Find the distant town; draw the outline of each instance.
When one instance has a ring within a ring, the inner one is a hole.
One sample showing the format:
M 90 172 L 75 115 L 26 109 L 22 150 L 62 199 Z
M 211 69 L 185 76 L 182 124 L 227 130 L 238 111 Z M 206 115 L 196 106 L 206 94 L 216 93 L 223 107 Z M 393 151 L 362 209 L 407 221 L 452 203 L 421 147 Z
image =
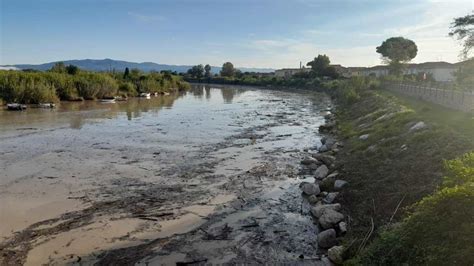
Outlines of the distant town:
M 73 64 L 78 66 L 82 69 L 101 72 L 114 69 L 121 70 L 127 65 L 131 65 L 134 67 L 143 71 L 159 71 L 166 70 L 175 71 L 178 73 L 184 73 L 193 66 L 185 66 L 163 65 L 152 63 L 136 63 L 109 59 L 97 60 L 92 60 L 86 59 L 84 60 L 74 60 Z M 436 62 L 427 62 L 416 64 L 407 64 L 403 71 L 405 75 L 428 75 L 438 82 L 451 82 L 455 80 L 454 73 L 466 62 L 450 63 L 442 61 Z M 379 65 L 371 67 L 346 67 L 339 64 L 332 65 L 340 76 L 347 78 L 358 76 L 369 76 L 380 77 L 389 75 L 389 66 L 385 65 Z M 289 78 L 296 74 L 303 73 L 309 73 L 312 67 L 306 67 L 300 63 L 300 68 L 294 68 L 273 69 L 269 68 L 238 68 L 244 72 L 250 72 L 257 73 L 262 76 L 273 76 L 283 78 Z M 0 70 L 23 70 L 27 69 L 46 70 L 51 68 L 55 62 L 36 65 L 16 65 L 0 66 Z M 212 73 L 219 73 L 221 67 L 212 66 Z M 81 62 L 87 62 L 89 65 L 82 65 Z M 142 64 L 147 64 L 147 67 L 143 69 Z M 66 63 L 70 61 L 63 61 Z
M 466 62 L 461 62 L 453 64 L 446 62 L 441 61 L 437 62 L 428 62 L 416 64 L 407 64 L 403 71 L 405 75 L 430 75 L 435 81 L 442 82 L 451 82 L 455 80 L 454 74 L 460 66 L 461 66 Z M 359 76 L 369 76 L 380 77 L 389 75 L 389 66 L 385 65 L 379 65 L 371 67 L 345 67 L 338 64 L 330 65 L 335 68 L 338 74 L 343 77 L 348 78 Z M 299 66 L 301 68 L 287 68 L 275 70 L 274 75 L 278 77 L 287 78 L 299 73 L 306 73 L 311 71 L 310 67 Z

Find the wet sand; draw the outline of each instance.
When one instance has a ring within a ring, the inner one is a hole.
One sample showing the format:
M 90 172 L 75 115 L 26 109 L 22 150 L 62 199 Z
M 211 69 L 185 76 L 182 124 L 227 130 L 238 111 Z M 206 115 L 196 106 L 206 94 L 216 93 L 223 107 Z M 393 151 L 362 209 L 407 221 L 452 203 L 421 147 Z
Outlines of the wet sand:
M 299 163 L 306 150 L 320 145 L 318 128 L 324 121 L 322 114 L 330 104 L 328 97 L 315 93 L 244 89 L 232 87 L 214 88 L 207 86 L 195 86 L 192 91 L 181 95 L 161 96 L 150 99 L 134 99 L 114 104 L 90 103 L 64 103 L 56 110 L 29 110 L 25 112 L 0 112 L 0 264 L 52 265 L 75 264 L 126 264 L 173 265 L 177 262 L 236 263 L 292 262 L 314 264 L 319 255 L 316 242 L 316 229 L 297 186 L 306 176 L 300 174 Z

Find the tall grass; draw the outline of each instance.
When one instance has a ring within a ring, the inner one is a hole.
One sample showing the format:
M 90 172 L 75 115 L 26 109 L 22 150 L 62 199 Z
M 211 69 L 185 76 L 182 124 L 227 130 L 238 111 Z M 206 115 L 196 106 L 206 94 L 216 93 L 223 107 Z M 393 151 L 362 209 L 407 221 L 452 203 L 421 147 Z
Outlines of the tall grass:
M 130 96 L 134 96 L 141 92 L 169 92 L 189 89 L 189 84 L 183 81 L 181 77 L 169 74 L 151 73 L 147 74 L 135 71 L 135 76 L 125 78 L 120 74 L 101 73 L 81 71 L 73 75 L 65 73 L 45 72 L 0 71 L 0 98 L 5 102 L 13 102 L 29 104 L 44 102 L 56 102 L 60 100 L 71 100 L 80 98 L 89 99 L 94 99 L 114 96 L 119 94 Z
M 435 193 L 424 198 L 419 202 L 413 205 L 412 210 L 408 216 L 399 224 L 383 231 L 378 238 L 365 250 L 360 255 L 348 262 L 348 264 L 363 265 L 474 265 L 474 152 L 470 152 L 455 160 L 446 161 L 446 165 L 450 176 L 445 177 L 446 183 L 438 189 Z

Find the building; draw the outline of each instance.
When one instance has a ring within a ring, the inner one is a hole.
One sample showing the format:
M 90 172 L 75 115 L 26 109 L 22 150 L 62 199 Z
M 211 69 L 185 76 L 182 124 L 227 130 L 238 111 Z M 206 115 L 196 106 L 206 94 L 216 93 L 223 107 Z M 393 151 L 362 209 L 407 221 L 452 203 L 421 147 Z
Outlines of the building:
M 363 76 L 362 71 L 363 71 L 367 68 L 361 67 L 343 67 L 340 65 L 333 65 L 339 75 L 345 78 L 350 78 L 356 76 Z
M 454 74 L 461 65 L 464 64 L 463 62 L 455 64 L 439 61 L 441 62 L 428 62 L 417 64 L 408 64 L 404 71 L 403 75 L 421 75 L 425 74 L 432 77 L 435 81 L 442 82 L 452 82 L 455 78 Z M 346 78 L 350 78 L 356 76 L 368 76 L 381 77 L 389 74 L 389 67 L 386 65 L 379 65 L 371 67 L 345 67 L 341 65 L 330 65 L 334 67 L 339 75 Z M 277 70 L 275 72 L 275 76 L 278 77 L 288 78 L 298 73 L 306 73 L 311 71 L 311 68 L 289 68 Z
M 427 62 L 425 63 L 415 64 L 411 64 L 405 69 L 405 74 L 424 74 L 431 75 L 434 80 L 442 82 L 451 82 L 455 80 L 454 73 L 457 71 L 458 67 L 454 64 L 449 63 L 445 62 Z
M 303 67 L 299 68 L 287 68 L 276 70 L 275 71 L 275 76 L 278 77 L 285 78 L 289 78 L 294 75 L 298 73 L 307 73 L 311 71 L 311 68 L 308 68 Z
M 408 64 L 404 71 L 403 75 L 419 75 L 424 74 L 432 76 L 435 81 L 444 82 L 449 82 L 454 81 L 454 74 L 458 67 L 456 64 L 452 64 L 447 62 L 424 62 L 426 63 L 414 64 Z M 377 66 L 371 67 L 363 69 L 360 73 L 363 76 L 374 76 L 379 77 L 384 76 L 389 74 L 389 67 L 385 65 L 379 65 Z
M 376 66 L 362 69 L 359 73 L 363 76 L 373 76 L 378 77 L 385 76 L 389 74 L 389 70 L 388 66 L 382 65 L 378 65 Z

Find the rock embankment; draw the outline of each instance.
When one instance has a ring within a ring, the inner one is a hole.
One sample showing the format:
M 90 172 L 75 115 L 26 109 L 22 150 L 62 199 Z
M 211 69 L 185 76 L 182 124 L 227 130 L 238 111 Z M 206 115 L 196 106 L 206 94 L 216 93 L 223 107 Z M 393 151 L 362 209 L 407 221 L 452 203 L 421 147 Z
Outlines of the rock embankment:
M 308 152 L 307 156 L 301 160 L 302 170 L 302 174 L 314 176 L 314 182 L 301 182 L 300 188 L 307 201 L 311 204 L 310 212 L 320 230 L 317 239 L 318 245 L 322 253 L 328 255 L 320 260 L 332 264 L 341 264 L 343 260 L 344 247 L 340 245 L 341 239 L 347 231 L 347 225 L 346 218 L 341 211 L 341 204 L 337 202 L 340 195 L 348 185 L 348 182 L 341 179 L 341 175 L 336 169 L 336 157 L 339 150 L 343 145 L 335 139 L 336 127 L 336 122 L 333 114 L 325 115 L 326 123 L 319 128 L 319 133 L 326 135 L 321 140 L 321 144 L 315 152 Z

